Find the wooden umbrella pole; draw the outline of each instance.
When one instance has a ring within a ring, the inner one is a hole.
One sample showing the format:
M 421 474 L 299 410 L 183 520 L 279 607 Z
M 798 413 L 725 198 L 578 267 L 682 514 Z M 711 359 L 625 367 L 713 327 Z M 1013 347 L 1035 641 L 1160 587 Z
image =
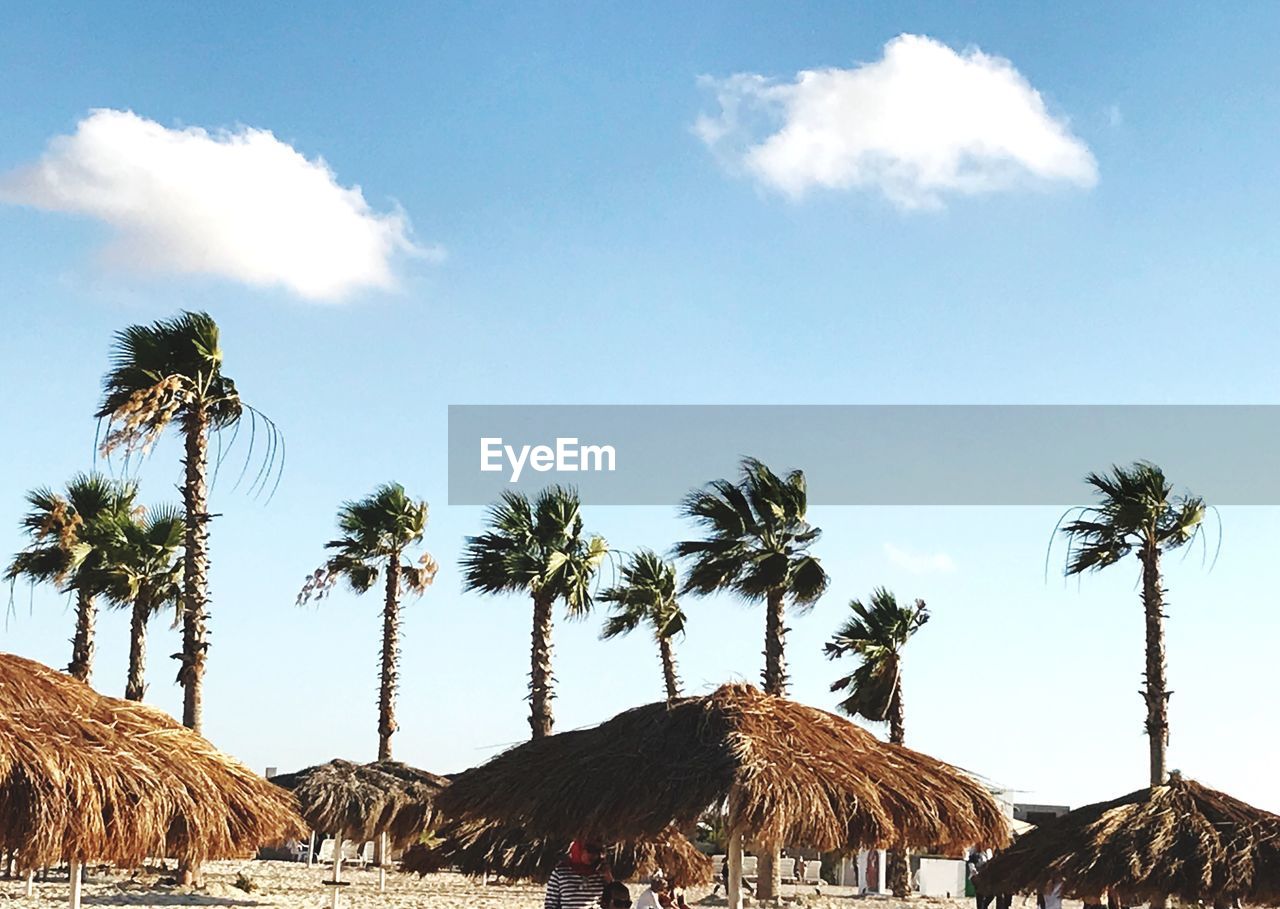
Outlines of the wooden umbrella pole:
M 315 832 L 313 829 L 310 834 L 308 849 L 307 862 L 308 869 L 312 867 L 314 863 L 314 857 L 316 842 Z
M 71 909 L 81 909 L 82 885 L 82 874 L 81 863 L 75 859 L 71 859 L 69 863 L 70 891 L 70 905 Z
M 333 893 L 332 900 L 332 909 L 339 909 L 339 904 L 341 884 L 341 869 L 343 857 L 343 837 L 338 833 L 335 837 L 334 862 L 332 888 Z
M 728 853 L 726 860 L 728 864 L 727 901 L 729 909 L 742 909 L 742 836 L 735 827 L 729 831 Z
M 26 872 L 26 897 L 29 898 L 34 895 L 34 877 L 35 873 L 33 869 Z
M 386 882 L 386 865 L 389 860 L 388 839 L 387 835 L 384 831 L 379 838 L 379 853 L 380 857 L 379 868 L 379 892 L 384 894 Z

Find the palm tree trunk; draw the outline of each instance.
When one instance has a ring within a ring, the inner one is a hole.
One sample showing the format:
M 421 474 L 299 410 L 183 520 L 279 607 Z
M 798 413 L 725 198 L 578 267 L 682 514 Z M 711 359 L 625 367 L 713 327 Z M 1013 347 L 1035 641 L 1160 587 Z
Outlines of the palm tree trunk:
M 71 676 L 86 683 L 90 681 L 94 651 L 94 630 L 96 614 L 96 608 L 93 595 L 87 591 L 77 591 L 76 624 L 73 639 L 73 655 L 67 671 Z
M 1143 600 L 1146 630 L 1146 663 L 1144 696 L 1148 712 L 1146 724 L 1150 751 L 1150 780 L 1152 786 L 1162 785 L 1166 778 L 1166 753 L 1168 738 L 1168 693 L 1167 689 L 1164 634 L 1163 591 L 1161 584 L 1158 547 L 1149 544 L 1141 554 L 1143 570 Z
M 386 572 L 386 589 L 383 622 L 383 634 L 381 664 L 381 686 L 379 704 L 379 738 L 378 761 L 388 760 L 392 757 L 391 738 L 397 727 L 394 714 L 394 702 L 398 680 L 398 643 L 400 619 L 399 606 L 400 560 L 399 553 L 395 553 L 389 563 Z
M 197 404 L 184 420 L 185 446 L 184 470 L 185 542 L 183 574 L 183 643 L 178 680 L 184 689 L 183 725 L 199 734 L 202 729 L 202 686 L 208 645 L 207 640 L 208 523 L 207 456 L 209 425 L 209 416 L 203 404 Z
M 769 591 L 767 598 L 765 653 L 766 662 L 763 674 L 764 689 L 766 693 L 781 696 L 786 695 L 787 681 L 785 655 L 785 635 L 787 630 L 784 625 L 784 591 L 780 588 Z
M 895 850 L 887 853 L 886 867 L 887 883 L 896 898 L 906 898 L 910 892 L 909 853 Z M 890 701 L 888 715 L 890 726 L 890 742 L 899 745 L 904 744 L 905 732 L 904 724 L 905 718 L 904 702 L 900 678 Z
M 145 690 L 145 670 L 146 626 L 150 611 L 144 600 L 140 599 L 133 603 L 131 617 L 129 662 L 125 694 L 125 700 L 143 701 Z
M 669 704 L 679 697 L 679 683 L 676 671 L 675 660 L 670 638 L 659 637 L 659 647 L 667 698 Z
M 531 706 L 530 724 L 533 738 L 537 739 L 551 735 L 553 724 L 551 705 L 552 668 L 551 663 L 552 639 L 552 598 L 535 594 L 533 598 L 534 608 L 531 654 L 530 700 Z
M 763 674 L 764 689 L 766 693 L 780 696 L 785 695 L 787 684 L 785 657 L 784 591 L 780 588 L 769 591 L 767 598 L 765 649 L 764 653 L 766 662 Z M 757 900 L 772 900 L 779 897 L 781 884 L 780 873 L 780 848 L 765 849 L 758 862 Z

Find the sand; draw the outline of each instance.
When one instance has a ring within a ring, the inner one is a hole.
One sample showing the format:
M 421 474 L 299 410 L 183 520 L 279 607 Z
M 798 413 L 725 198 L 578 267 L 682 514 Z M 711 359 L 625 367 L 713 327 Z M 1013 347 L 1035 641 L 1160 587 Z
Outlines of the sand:
M 134 876 L 119 872 L 94 869 L 86 877 L 83 906 L 194 907 L 254 907 L 288 909 L 327 909 L 331 904 L 330 889 L 320 883 L 330 875 L 330 869 L 293 862 L 250 860 L 208 863 L 202 890 L 177 889 L 157 872 L 144 872 Z M 379 894 L 377 871 L 344 868 L 343 877 L 352 884 L 342 888 L 341 905 L 350 909 L 511 909 L 542 909 L 542 887 L 528 884 L 489 885 L 455 874 L 413 875 L 387 874 L 387 891 Z M 799 889 L 799 902 L 808 909 L 972 909 L 972 900 L 942 900 L 917 897 L 905 902 L 877 896 L 859 897 L 842 888 L 825 887 L 821 898 L 808 887 Z M 36 883 L 34 898 L 25 897 L 25 881 L 0 881 L 0 907 L 51 907 L 68 905 L 68 886 L 64 870 L 61 877 Z M 691 906 L 725 906 L 724 898 L 709 897 L 709 887 L 689 893 Z M 255 887 L 248 893 L 236 886 L 237 878 L 243 874 Z M 797 889 L 784 886 L 784 896 L 791 898 Z M 633 899 L 643 888 L 632 886 Z

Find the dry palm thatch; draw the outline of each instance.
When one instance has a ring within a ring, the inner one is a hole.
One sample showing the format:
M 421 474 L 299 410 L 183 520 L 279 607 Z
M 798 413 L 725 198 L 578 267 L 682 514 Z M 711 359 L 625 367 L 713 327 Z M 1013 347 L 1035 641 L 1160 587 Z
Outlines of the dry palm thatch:
M 1012 893 L 1040 889 L 1052 882 L 1061 882 L 1066 896 L 1097 896 L 1113 886 L 1126 902 L 1155 900 L 1170 896 L 1192 904 L 1202 899 L 1206 904 L 1236 900 L 1255 905 L 1280 904 L 1280 817 L 1174 774 L 1166 785 L 1139 790 L 1116 800 L 1082 807 L 1029 832 L 983 867 L 978 879 L 984 891 Z
M 418 838 L 430 824 L 435 797 L 449 782 L 443 777 L 393 761 L 360 764 L 338 759 L 331 762 L 273 778 L 273 782 L 294 792 L 301 807 L 302 815 L 313 828 L 358 841 L 370 841 L 385 833 L 395 846 L 401 846 Z
M 956 768 L 903 747 L 885 744 L 864 730 L 835 715 L 737 684 L 723 686 L 712 694 L 638 707 L 597 726 L 525 743 L 456 778 L 436 803 L 445 818 L 522 829 L 535 837 L 561 841 L 587 835 L 611 842 L 653 841 L 670 827 L 689 830 L 704 810 L 724 805 L 731 826 L 762 846 L 791 845 L 830 850 L 891 847 L 999 845 L 1007 840 L 1007 824 L 999 807 L 981 784 Z
M 127 867 L 137 865 L 150 856 L 165 855 L 192 862 L 249 855 L 258 847 L 304 832 L 292 798 L 160 711 L 141 704 L 100 695 L 85 684 L 31 660 L 0 653 L 0 850 L 13 851 L 24 869 L 70 860 L 108 862 Z
M 468 875 L 496 874 L 511 878 L 544 882 L 567 853 L 568 841 L 527 836 L 522 829 L 462 822 L 446 824 L 433 834 L 434 845 L 419 844 L 410 848 L 402 861 L 402 870 L 425 874 L 452 867 Z M 697 850 L 687 838 L 671 828 L 651 842 L 618 843 L 609 849 L 608 856 L 614 875 L 621 880 L 634 879 L 661 870 L 668 879 L 684 887 L 708 883 L 712 880 L 711 860 Z

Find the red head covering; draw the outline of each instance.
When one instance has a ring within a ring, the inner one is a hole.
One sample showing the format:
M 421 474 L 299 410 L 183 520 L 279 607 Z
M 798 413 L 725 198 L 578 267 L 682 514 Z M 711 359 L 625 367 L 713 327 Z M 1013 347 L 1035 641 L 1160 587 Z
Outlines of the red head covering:
M 596 870 L 602 856 L 599 852 L 593 853 L 589 851 L 585 842 L 575 840 L 570 845 L 568 853 L 568 861 L 574 871 L 580 874 L 587 874 Z

